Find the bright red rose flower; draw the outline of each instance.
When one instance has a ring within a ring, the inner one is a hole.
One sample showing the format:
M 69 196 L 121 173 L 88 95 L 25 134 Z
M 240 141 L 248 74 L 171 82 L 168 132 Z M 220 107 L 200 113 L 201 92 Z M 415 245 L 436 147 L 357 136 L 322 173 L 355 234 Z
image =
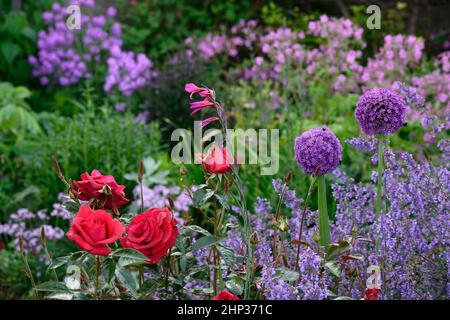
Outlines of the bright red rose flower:
M 129 202 L 129 200 L 125 198 L 124 185 L 118 185 L 113 176 L 111 175 L 103 176 L 98 170 L 94 169 L 89 176 L 87 171 L 80 176 L 81 180 L 72 182 L 78 190 L 71 189 L 71 192 L 81 200 L 88 201 L 94 199 L 93 204 L 95 207 L 100 208 L 111 209 L 117 215 L 119 215 L 118 207 Z
M 172 213 L 167 209 L 152 208 L 143 213 L 136 215 L 128 227 L 126 236 L 121 239 L 122 245 L 125 248 L 131 248 L 139 251 L 147 257 L 149 258 L 149 263 L 152 264 L 158 263 L 162 258 L 174 244 L 178 234 L 177 221 L 172 217 Z
M 108 245 L 118 240 L 122 235 L 125 230 L 123 223 L 116 219 L 109 213 L 103 210 L 93 210 L 87 205 L 82 205 L 80 209 L 75 217 L 69 230 L 66 234 L 69 240 L 74 241 L 79 248 L 92 254 L 99 255 L 108 255 L 111 251 Z
M 376 288 L 369 288 L 365 290 L 364 296 L 364 300 L 378 300 L 378 294 L 380 291 L 380 289 Z
M 231 165 L 233 164 L 233 160 L 231 156 L 227 152 L 226 146 L 223 149 L 218 146 L 215 146 L 211 154 L 203 157 L 203 166 L 205 170 L 211 173 L 220 174 L 226 173 L 231 171 Z M 237 164 L 240 165 L 240 161 L 237 157 Z
M 220 294 L 213 298 L 213 300 L 240 300 L 239 298 L 228 291 L 227 290 L 223 290 L 223 291 L 219 293 Z

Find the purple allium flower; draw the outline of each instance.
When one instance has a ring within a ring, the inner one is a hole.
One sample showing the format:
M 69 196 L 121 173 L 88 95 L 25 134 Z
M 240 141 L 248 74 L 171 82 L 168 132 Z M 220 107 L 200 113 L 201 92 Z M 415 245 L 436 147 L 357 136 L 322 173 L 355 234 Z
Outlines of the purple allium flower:
M 332 171 L 339 165 L 342 157 L 342 146 L 340 142 L 333 132 L 329 130 L 326 126 L 316 128 L 306 131 L 300 136 L 296 138 L 294 147 L 295 159 L 300 167 L 307 173 L 311 175 L 315 172 L 318 166 L 320 166 L 320 170 L 317 175 L 323 175 Z
M 368 135 L 381 134 L 389 134 L 394 133 L 406 123 L 406 119 L 407 107 L 403 98 L 392 90 L 381 88 L 375 88 L 368 91 L 359 99 L 355 112 L 355 116 L 363 132 Z

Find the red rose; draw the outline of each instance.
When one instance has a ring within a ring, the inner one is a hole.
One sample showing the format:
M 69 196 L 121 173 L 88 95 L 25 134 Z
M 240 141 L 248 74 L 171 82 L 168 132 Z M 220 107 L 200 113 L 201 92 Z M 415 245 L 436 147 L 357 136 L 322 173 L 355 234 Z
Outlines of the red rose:
M 369 288 L 365 290 L 364 296 L 364 300 L 378 300 L 378 294 L 380 291 L 380 289 L 376 288 Z
M 231 156 L 227 152 L 226 147 L 223 148 L 223 152 L 219 146 L 215 146 L 211 154 L 204 157 L 203 162 L 203 166 L 205 170 L 211 173 L 220 174 L 225 173 L 231 171 L 231 164 L 233 164 L 233 160 Z M 237 159 L 237 164 L 240 165 L 239 159 Z
M 213 300 L 240 300 L 239 298 L 228 291 L 227 290 L 223 290 L 223 291 L 219 293 L 220 294 L 213 298 Z
M 177 222 L 172 216 L 172 213 L 166 208 L 162 210 L 158 208 L 152 208 L 143 213 L 136 215 L 128 227 L 126 236 L 121 239 L 123 248 L 132 248 L 139 251 L 150 259 L 150 264 L 158 263 L 161 259 L 174 244 L 178 234 L 178 230 L 176 226 Z
M 80 175 L 81 181 L 74 181 L 73 183 L 78 190 L 71 189 L 71 192 L 81 200 L 89 201 L 94 198 L 93 204 L 98 208 L 112 209 L 116 215 L 119 215 L 118 207 L 127 203 L 129 200 L 125 198 L 124 185 L 118 185 L 113 176 L 111 175 L 103 176 L 98 170 L 94 169 L 90 175 L 86 172 Z
M 66 233 L 69 240 L 74 241 L 79 248 L 96 255 L 107 255 L 112 251 L 107 245 L 117 241 L 122 235 L 125 230 L 123 223 L 116 219 L 109 213 L 103 210 L 93 210 L 87 205 L 83 205 L 78 212 L 73 221 L 69 231 Z

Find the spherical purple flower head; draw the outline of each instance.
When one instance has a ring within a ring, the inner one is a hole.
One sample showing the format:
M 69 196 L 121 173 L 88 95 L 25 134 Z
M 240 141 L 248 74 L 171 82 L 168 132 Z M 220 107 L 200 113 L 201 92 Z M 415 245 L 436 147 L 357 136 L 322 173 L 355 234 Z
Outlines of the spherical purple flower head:
M 406 123 L 407 106 L 403 98 L 398 94 L 391 90 L 383 88 L 375 88 L 368 91 L 359 99 L 355 112 L 355 116 L 363 132 L 368 135 L 381 134 L 389 134 L 394 133 Z
M 333 132 L 325 126 L 306 131 L 303 134 L 296 138 L 294 149 L 295 156 L 294 157 L 300 167 L 307 173 L 312 175 L 317 169 L 320 165 L 320 169 L 317 173 L 318 176 L 323 175 L 332 171 L 338 166 L 342 158 L 342 146 L 340 142 Z

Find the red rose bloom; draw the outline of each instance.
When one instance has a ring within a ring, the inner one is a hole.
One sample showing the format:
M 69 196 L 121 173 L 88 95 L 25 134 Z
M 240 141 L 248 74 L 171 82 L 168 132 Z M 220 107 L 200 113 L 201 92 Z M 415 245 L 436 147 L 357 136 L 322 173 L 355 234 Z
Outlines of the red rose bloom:
M 365 290 L 364 296 L 364 300 L 378 300 L 378 294 L 380 291 L 380 289 L 376 288 L 369 288 Z
M 93 210 L 87 205 L 83 205 L 78 212 L 73 221 L 69 231 L 66 234 L 69 240 L 74 241 L 79 248 L 96 255 L 108 255 L 112 250 L 106 245 L 113 243 L 119 239 L 125 230 L 123 223 L 116 219 L 109 213 L 103 210 Z
M 71 192 L 81 200 L 88 201 L 95 198 L 93 204 L 98 208 L 112 209 L 116 215 L 119 215 L 118 207 L 127 203 L 129 200 L 125 198 L 124 185 L 118 185 L 113 176 L 111 175 L 103 176 L 98 170 L 94 169 L 90 175 L 86 172 L 80 175 L 81 181 L 74 181 L 73 183 L 78 190 L 71 189 Z
M 131 248 L 139 251 L 149 258 L 149 263 L 152 264 L 158 263 L 161 259 L 174 244 L 178 234 L 177 221 L 172 217 L 172 213 L 167 209 L 152 208 L 143 213 L 136 215 L 128 227 L 126 236 L 121 239 L 122 245 L 125 248 Z
M 220 294 L 213 298 L 213 300 L 240 300 L 239 298 L 228 291 L 227 290 L 223 290 L 223 291 L 219 293 Z
M 231 156 L 227 152 L 226 147 L 223 148 L 223 152 L 219 146 L 215 146 L 211 154 L 204 157 L 203 162 L 203 166 L 206 171 L 217 174 L 222 174 L 231 171 L 231 165 L 233 164 L 233 160 Z M 240 165 L 240 161 L 237 158 L 237 164 Z

